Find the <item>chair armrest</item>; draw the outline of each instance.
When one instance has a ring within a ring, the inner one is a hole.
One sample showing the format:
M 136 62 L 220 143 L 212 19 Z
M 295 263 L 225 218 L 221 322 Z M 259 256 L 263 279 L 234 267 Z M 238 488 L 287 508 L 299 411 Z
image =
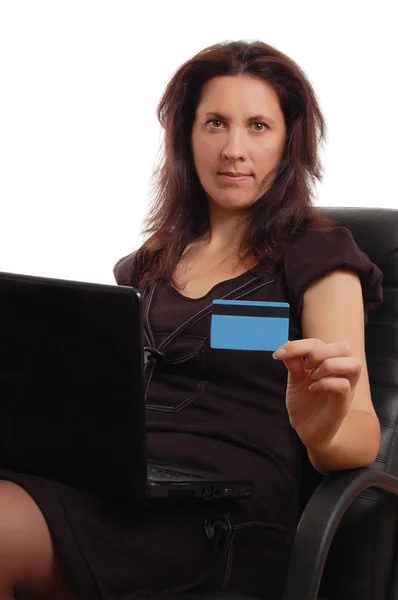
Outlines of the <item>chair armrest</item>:
M 283 600 L 316 600 L 327 554 L 336 530 L 346 511 L 358 495 L 365 489 L 369 489 L 398 496 L 398 478 L 384 472 L 379 472 L 369 467 L 332 473 L 326 476 L 309 500 L 302 514 L 292 548 L 283 597 Z

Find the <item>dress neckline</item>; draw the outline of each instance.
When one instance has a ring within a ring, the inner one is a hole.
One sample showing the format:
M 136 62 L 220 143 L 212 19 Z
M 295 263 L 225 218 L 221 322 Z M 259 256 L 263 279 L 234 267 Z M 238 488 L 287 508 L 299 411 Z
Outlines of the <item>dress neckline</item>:
M 236 282 L 248 275 L 253 275 L 256 268 L 257 267 L 253 267 L 245 271 L 239 275 L 235 277 L 220 281 L 211 288 L 205 295 L 195 298 L 190 297 L 183 294 L 171 285 L 170 281 L 167 282 L 167 286 L 173 295 L 188 302 L 193 302 L 193 303 L 202 301 L 206 299 L 218 288 L 231 283 Z

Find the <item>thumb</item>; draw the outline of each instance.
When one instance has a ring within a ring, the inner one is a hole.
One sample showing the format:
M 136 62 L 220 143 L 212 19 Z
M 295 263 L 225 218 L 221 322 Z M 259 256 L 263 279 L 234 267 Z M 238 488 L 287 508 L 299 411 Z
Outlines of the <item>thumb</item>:
M 289 374 L 290 383 L 295 384 L 299 384 L 308 377 L 309 371 L 305 369 L 305 360 L 301 357 L 297 357 L 283 361 L 288 370 Z

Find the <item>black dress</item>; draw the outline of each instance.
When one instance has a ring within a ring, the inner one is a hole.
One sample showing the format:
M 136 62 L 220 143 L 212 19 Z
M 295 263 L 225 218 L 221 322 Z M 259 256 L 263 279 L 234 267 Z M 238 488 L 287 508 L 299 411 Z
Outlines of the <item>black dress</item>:
M 251 271 L 214 286 L 205 297 L 193 300 L 184 297 L 168 284 L 160 283 L 144 296 L 147 342 L 161 350 L 165 358 L 148 363 L 146 391 L 149 457 L 217 471 L 221 474 L 249 478 L 256 482 L 252 498 L 231 506 L 172 506 L 130 510 L 83 491 L 41 478 L 0 470 L 0 478 L 16 482 L 31 494 L 43 512 L 52 533 L 57 550 L 79 598 L 83 600 L 129 600 L 160 595 L 164 590 L 195 586 L 199 589 L 233 589 L 273 600 L 281 597 L 288 558 L 300 511 L 300 483 L 303 448 L 289 421 L 285 403 L 287 372 L 283 363 L 273 360 L 270 353 L 212 350 L 209 345 L 210 305 L 214 298 L 285 301 L 291 305 L 289 340 L 301 338 L 302 298 L 308 284 L 335 269 L 344 268 L 357 272 L 362 282 L 365 311 L 375 308 L 382 300 L 381 272 L 356 245 L 349 230 L 339 227 L 329 230 L 309 230 L 286 250 L 283 261 L 256 275 Z M 134 285 L 134 254 L 120 260 L 114 268 L 118 284 Z M 221 535 L 218 545 L 205 523 L 221 522 Z

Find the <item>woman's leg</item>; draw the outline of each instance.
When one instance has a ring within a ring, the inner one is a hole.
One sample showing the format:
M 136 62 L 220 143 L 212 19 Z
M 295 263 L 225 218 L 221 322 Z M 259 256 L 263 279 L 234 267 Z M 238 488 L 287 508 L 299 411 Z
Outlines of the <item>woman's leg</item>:
M 10 600 L 14 598 L 21 600 L 75 600 L 75 596 L 63 573 L 55 552 L 49 530 L 43 515 L 31 496 L 16 484 L 2 480 L 0 484 L 0 600 Z

